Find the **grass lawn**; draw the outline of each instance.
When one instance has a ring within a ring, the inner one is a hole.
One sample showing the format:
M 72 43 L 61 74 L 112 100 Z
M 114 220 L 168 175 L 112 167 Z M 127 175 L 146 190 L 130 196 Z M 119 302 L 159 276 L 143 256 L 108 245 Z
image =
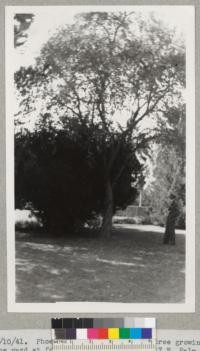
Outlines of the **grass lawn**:
M 76 238 L 50 238 L 37 234 L 21 232 L 16 232 L 16 281 L 17 291 L 16 302 L 44 302 L 67 301 L 94 301 L 148 303 L 173 303 L 184 302 L 185 280 L 185 237 L 184 233 L 177 235 L 176 246 L 162 245 L 162 229 L 157 227 L 140 225 L 115 225 L 110 239 L 106 241 L 88 235 Z

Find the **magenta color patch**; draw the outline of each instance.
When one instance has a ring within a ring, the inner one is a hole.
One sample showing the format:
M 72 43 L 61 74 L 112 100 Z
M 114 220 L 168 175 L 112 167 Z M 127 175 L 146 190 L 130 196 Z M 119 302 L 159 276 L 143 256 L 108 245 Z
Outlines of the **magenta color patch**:
M 98 329 L 96 328 L 89 328 L 87 331 L 88 340 L 89 339 L 98 339 Z

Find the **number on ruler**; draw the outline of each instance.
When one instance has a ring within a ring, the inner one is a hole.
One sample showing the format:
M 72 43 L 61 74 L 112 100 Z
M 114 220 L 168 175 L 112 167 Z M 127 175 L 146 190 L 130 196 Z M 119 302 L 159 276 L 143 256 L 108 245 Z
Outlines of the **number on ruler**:
M 77 342 L 72 340 L 65 342 L 61 341 L 60 343 L 57 339 L 57 341 L 53 343 L 53 351 L 93 351 L 100 350 L 104 351 L 108 350 L 112 351 L 115 350 L 120 351 L 137 350 L 135 351 L 144 350 L 154 351 L 156 350 L 155 343 L 151 341 L 149 343 L 148 341 L 140 343 L 139 342 L 135 343 L 134 344 L 132 340 L 127 340 L 123 342 L 114 343 L 116 342 L 112 340 L 111 340 L 104 342 L 99 343 L 92 340 L 85 342 Z

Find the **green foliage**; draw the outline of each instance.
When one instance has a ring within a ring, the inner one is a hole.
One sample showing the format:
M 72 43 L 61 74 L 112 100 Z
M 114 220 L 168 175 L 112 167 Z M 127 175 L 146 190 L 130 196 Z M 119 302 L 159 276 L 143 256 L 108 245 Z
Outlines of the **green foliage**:
M 127 138 L 136 138 L 139 145 L 140 135 L 138 129 L 142 120 L 158 117 L 155 113 L 162 108 L 166 111 L 166 107 L 164 103 L 173 104 L 175 98 L 180 97 L 180 91 L 185 82 L 185 50 L 183 44 L 174 42 L 174 32 L 165 28 L 152 17 L 145 22 L 137 14 L 92 12 L 78 15 L 74 24 L 66 26 L 56 32 L 43 47 L 34 67 L 22 68 L 15 74 L 15 81 L 23 96 L 23 102 L 20 107 L 22 112 L 25 107 L 25 112 L 32 111 L 38 98 L 42 99 L 45 107 L 49 112 L 59 114 L 59 118 L 66 116 L 77 117 L 84 122 L 99 125 L 107 136 L 113 130 L 125 134 Z M 126 115 L 127 123 L 124 127 L 120 122 L 116 123 L 116 114 L 121 112 Z M 149 135 L 149 131 L 142 135 L 142 140 Z
M 45 43 L 34 67 L 22 68 L 15 74 L 15 83 L 19 93 L 20 107 L 16 125 L 26 128 L 26 116 L 35 114 L 36 120 L 40 114 L 52 116 L 51 128 L 55 128 L 50 135 L 40 127 L 35 133 L 28 133 L 17 137 L 26 139 L 19 145 L 27 145 L 21 158 L 26 160 L 24 175 L 37 183 L 32 187 L 33 198 L 28 199 L 31 192 L 31 182 L 27 180 L 28 188 L 24 196 L 25 202 L 30 202 L 43 216 L 50 200 L 59 207 L 54 221 L 62 223 L 61 217 L 66 217 L 73 227 L 75 217 L 82 222 L 87 218 L 97 213 L 112 215 L 116 208 L 124 208 L 135 198 L 138 179 L 142 169 L 136 155 L 146 152 L 150 142 L 168 130 L 168 122 L 167 111 L 181 100 L 181 91 L 185 83 L 185 49 L 183 43 L 174 41 L 174 32 L 166 28 L 152 16 L 146 21 L 135 13 L 91 12 L 77 15 L 75 22 L 60 29 Z M 43 205 L 36 201 L 34 196 L 43 189 Z M 49 210 L 49 215 L 45 214 L 48 222 L 52 221 L 55 205 L 53 210 Z M 106 197 L 106 185 L 110 190 L 109 201 L 105 201 Z M 149 125 L 153 124 L 154 128 L 144 128 L 144 121 Z M 35 112 L 38 101 L 41 110 Z M 60 206 L 56 198 L 57 194 L 60 194 Z M 123 124 L 118 116 L 123 116 L 125 120 Z M 69 203 L 71 213 L 66 214 Z M 17 174 L 21 174 L 20 166 Z M 32 174 L 31 167 L 35 167 Z M 110 219 L 105 223 L 111 223 Z M 106 206 L 111 208 L 106 210 Z
M 173 108 L 168 111 L 166 117 L 171 128 L 167 132 L 167 134 L 163 132 L 162 138 L 160 139 L 160 143 L 157 147 L 156 152 L 156 157 L 153 164 L 153 180 L 145 190 L 144 195 L 144 203 L 153 208 L 152 217 L 152 221 L 159 224 L 163 225 L 166 223 L 166 219 L 170 202 L 170 198 L 171 194 L 176 195 L 179 205 L 180 215 L 177 224 L 178 227 L 185 228 L 185 159 L 186 161 L 185 152 L 185 107 L 180 105 L 177 109 Z
M 28 36 L 27 31 L 32 23 L 34 19 L 34 15 L 33 14 L 23 13 L 16 13 L 14 17 L 15 22 L 14 29 L 14 46 L 17 47 L 23 45 L 26 41 Z
M 77 120 L 69 120 L 69 124 L 65 124 L 65 129 L 55 130 L 51 125 L 49 116 L 45 123 L 39 124 L 36 131 L 16 134 L 15 141 L 15 192 L 16 208 L 24 208 L 31 209 L 47 228 L 51 231 L 55 229 L 63 232 L 64 231 L 68 233 L 76 230 L 87 221 L 94 219 L 98 215 L 102 214 L 104 205 L 104 177 L 101 152 L 95 139 L 92 138 L 91 131 L 85 126 L 81 126 Z M 120 207 L 127 203 L 131 202 L 137 193 L 136 189 L 132 186 L 132 182 L 136 182 L 137 176 L 141 169 L 140 164 L 135 156 L 133 156 L 119 178 L 114 191 L 114 209 Z M 116 170 L 121 166 L 121 160 L 125 154 L 132 152 L 130 145 L 123 145 L 115 162 L 114 166 Z M 107 152 L 109 152 L 109 143 L 107 146 Z

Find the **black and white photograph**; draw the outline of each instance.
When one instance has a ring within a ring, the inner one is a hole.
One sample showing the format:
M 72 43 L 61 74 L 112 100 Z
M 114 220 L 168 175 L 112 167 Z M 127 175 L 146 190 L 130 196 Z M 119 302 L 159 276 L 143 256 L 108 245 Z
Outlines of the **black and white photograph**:
M 7 212 L 8 306 L 10 311 L 48 312 L 88 311 L 88 305 L 94 312 L 140 312 L 192 312 L 194 308 L 194 204 L 195 184 L 194 179 L 195 133 L 194 110 L 194 9 L 188 6 L 6 6 L 6 118 L 7 168 Z

